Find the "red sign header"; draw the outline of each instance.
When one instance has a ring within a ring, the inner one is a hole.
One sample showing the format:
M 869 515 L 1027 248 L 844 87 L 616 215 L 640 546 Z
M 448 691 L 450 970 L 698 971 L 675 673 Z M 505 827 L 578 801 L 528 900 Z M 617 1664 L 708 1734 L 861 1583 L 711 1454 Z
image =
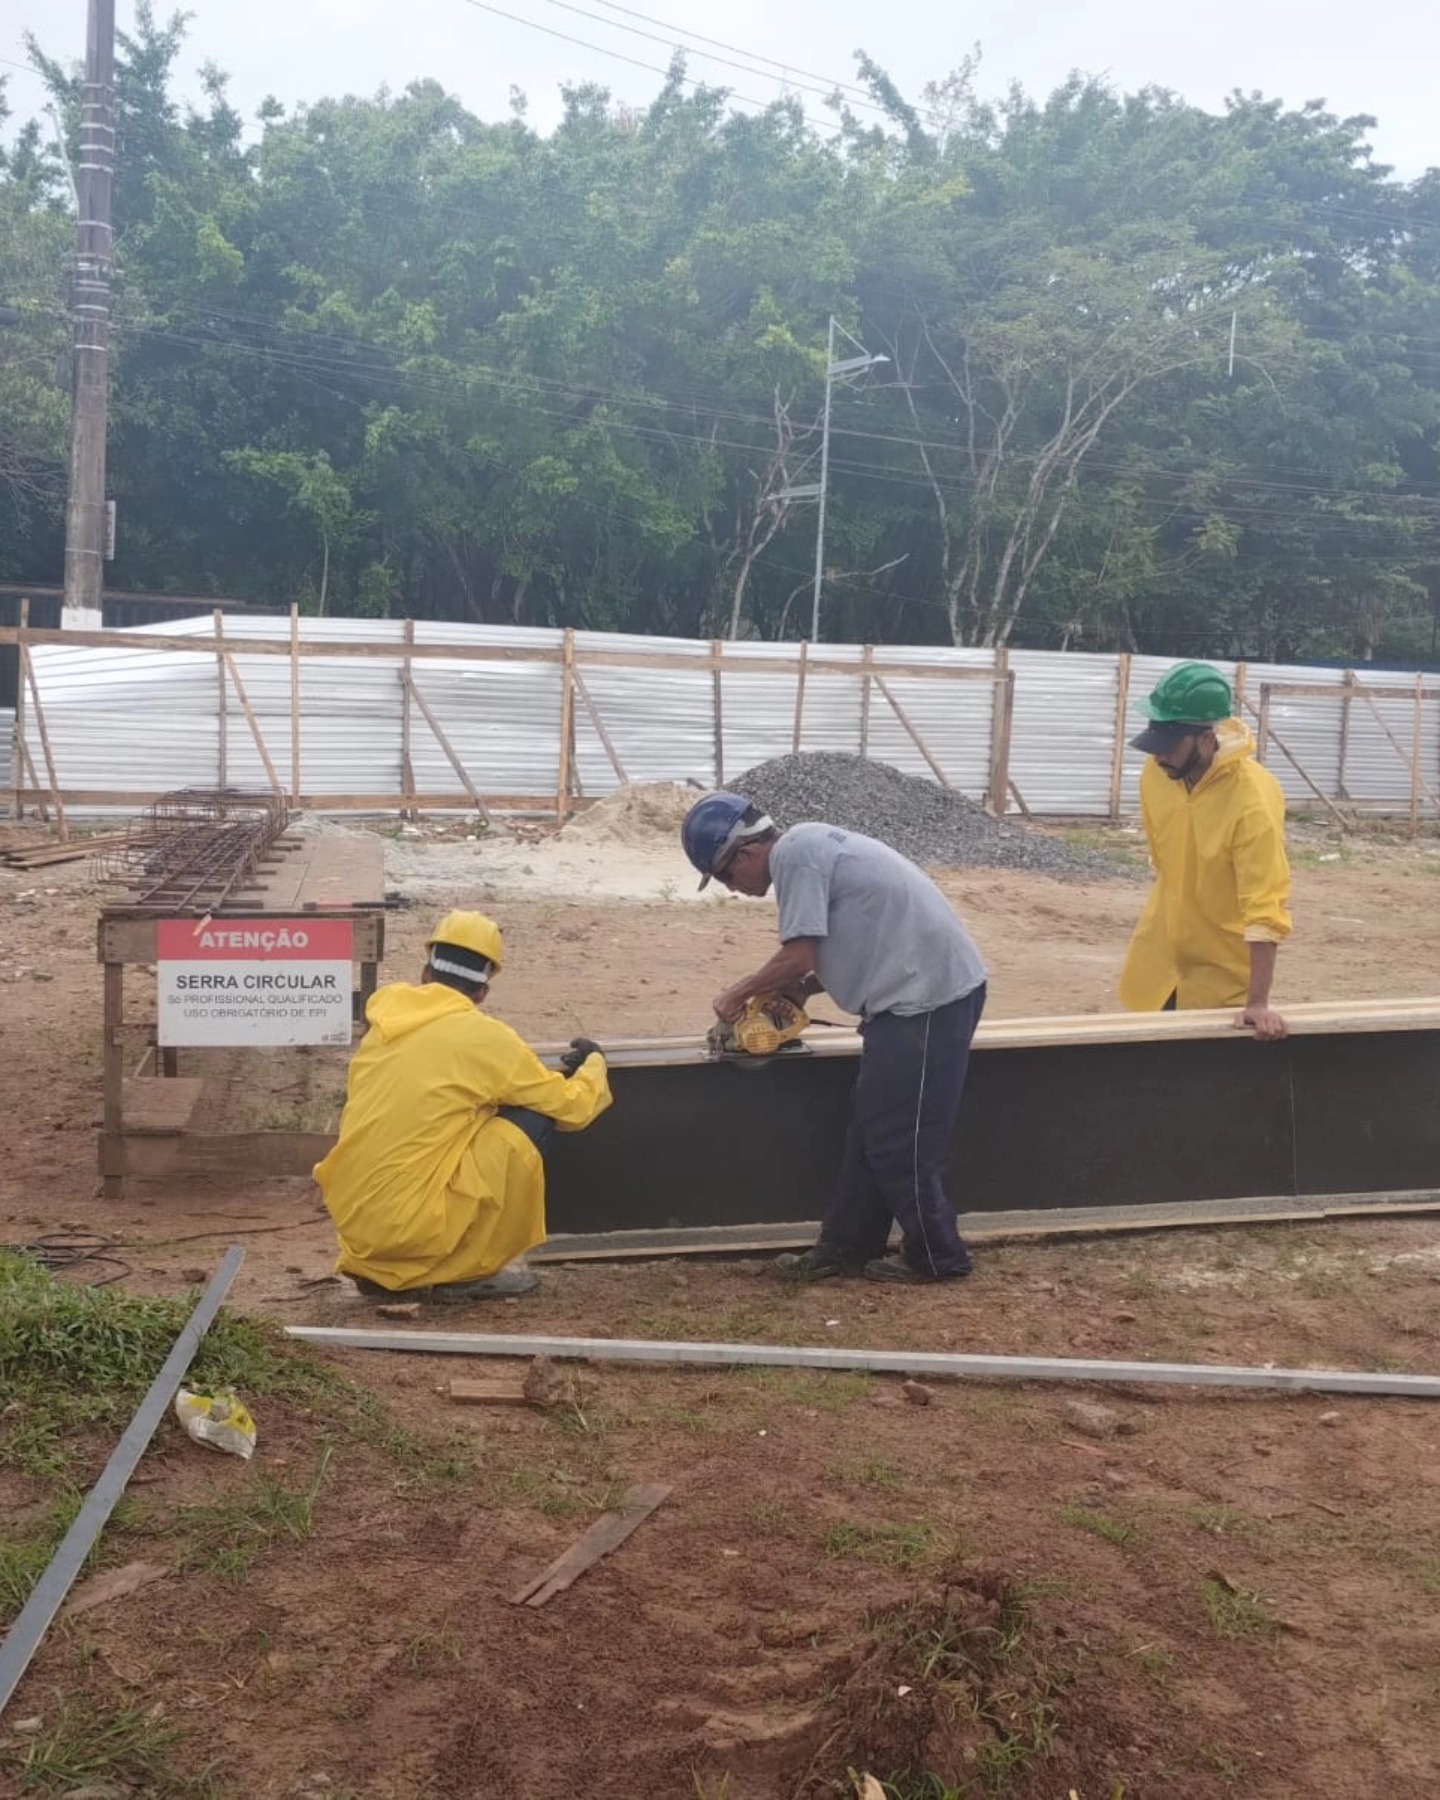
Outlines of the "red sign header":
M 156 923 L 158 959 L 179 962 L 289 961 L 349 961 L 353 959 L 353 927 L 351 921 L 306 917 L 217 918 L 206 920 L 161 920 Z

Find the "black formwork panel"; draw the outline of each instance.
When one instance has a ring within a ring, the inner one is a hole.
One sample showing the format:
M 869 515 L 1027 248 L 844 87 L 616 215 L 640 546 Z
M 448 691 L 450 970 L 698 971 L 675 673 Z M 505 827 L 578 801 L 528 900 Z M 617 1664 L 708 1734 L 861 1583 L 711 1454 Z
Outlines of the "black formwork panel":
M 1265 1046 L 1239 1034 L 1234 1038 L 984 1049 L 976 1052 L 946 1175 L 947 1192 L 965 1213 L 1440 1188 L 1440 1031 L 1308 1035 Z M 558 1136 L 550 1156 L 548 1224 L 555 1233 L 787 1223 L 818 1218 L 832 1189 L 842 1150 L 857 1059 L 814 1055 L 750 1065 L 731 1063 L 618 1067 L 611 1072 L 615 1107 L 586 1132 Z

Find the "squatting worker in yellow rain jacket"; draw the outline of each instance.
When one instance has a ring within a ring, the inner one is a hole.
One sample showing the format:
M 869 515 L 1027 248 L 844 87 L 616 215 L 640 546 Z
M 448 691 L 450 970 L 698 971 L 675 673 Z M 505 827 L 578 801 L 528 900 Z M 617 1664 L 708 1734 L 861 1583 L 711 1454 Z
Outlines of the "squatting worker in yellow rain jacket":
M 352 1061 L 337 1145 L 313 1171 L 340 1238 L 339 1268 L 371 1296 L 461 1300 L 528 1293 L 539 1279 L 516 1260 L 545 1238 L 543 1151 L 551 1130 L 585 1129 L 611 1104 L 605 1058 L 593 1041 L 577 1037 L 562 1060 L 563 1073 L 549 1071 L 511 1028 L 480 1010 L 503 957 L 502 933 L 480 913 L 455 911 L 440 922 L 427 946 L 427 962 L 419 984 L 396 982 L 380 988 L 367 1003 L 368 1030 Z
M 1283 790 L 1272 773 L 1256 762 L 1254 737 L 1234 713 L 1230 685 L 1219 669 L 1191 661 L 1177 666 L 1153 689 L 1147 708 L 1151 723 L 1131 744 L 1148 755 L 1140 786 L 1143 819 L 1156 880 L 1130 946 L 1120 988 L 1122 1003 L 1135 1011 L 1236 1007 L 1235 1025 L 1266 1041 L 1285 1037 L 1286 1022 L 1270 1003 L 1278 949 L 1291 930 Z

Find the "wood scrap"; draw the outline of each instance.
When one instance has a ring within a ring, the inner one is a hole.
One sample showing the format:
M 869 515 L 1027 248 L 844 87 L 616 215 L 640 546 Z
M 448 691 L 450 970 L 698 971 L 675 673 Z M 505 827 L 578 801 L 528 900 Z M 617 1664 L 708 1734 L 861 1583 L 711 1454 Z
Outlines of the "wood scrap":
M 569 1587 L 593 1564 L 620 1546 L 672 1491 L 671 1485 L 662 1483 L 640 1483 L 628 1490 L 619 1509 L 602 1515 L 564 1554 L 511 1597 L 511 1604 L 538 1608 Z
M 66 1617 L 72 1618 L 117 1599 L 122 1598 L 166 1576 L 170 1571 L 163 1565 L 142 1561 L 135 1561 L 118 1568 L 102 1572 L 79 1585 L 73 1593 L 65 1609 Z
M 375 1309 L 379 1316 L 390 1319 L 413 1319 L 419 1317 L 421 1308 L 419 1302 L 380 1304 Z
M 453 1403 L 469 1405 L 524 1405 L 529 1403 L 522 1384 L 511 1376 L 468 1378 L 455 1377 L 436 1391 L 446 1395 Z

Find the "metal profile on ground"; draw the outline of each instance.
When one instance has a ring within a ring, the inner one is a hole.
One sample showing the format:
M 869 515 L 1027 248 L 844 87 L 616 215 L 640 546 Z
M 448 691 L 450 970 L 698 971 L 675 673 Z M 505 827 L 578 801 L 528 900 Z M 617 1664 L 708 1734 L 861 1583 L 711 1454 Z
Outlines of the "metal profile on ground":
M 799 1368 L 959 1379 L 1002 1379 L 1225 1387 L 1440 1399 L 1440 1375 L 1169 1363 L 796 1346 L 370 1330 L 338 1327 L 290 1326 L 286 1335 L 324 1347 L 506 1357 L 550 1357 L 669 1366 Z
M 217 1314 L 246 1255 L 243 1246 L 232 1246 L 226 1253 L 65 1536 L 0 1645 L 0 1715 L 11 1700 L 34 1655 L 140 1461 L 201 1342 Z

